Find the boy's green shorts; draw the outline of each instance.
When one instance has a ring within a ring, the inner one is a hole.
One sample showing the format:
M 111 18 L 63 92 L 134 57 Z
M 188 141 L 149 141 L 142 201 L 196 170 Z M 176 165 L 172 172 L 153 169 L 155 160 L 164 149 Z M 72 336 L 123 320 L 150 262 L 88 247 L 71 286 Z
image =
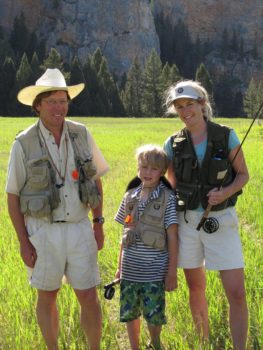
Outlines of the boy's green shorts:
M 156 282 L 134 282 L 125 280 L 121 280 L 120 287 L 120 322 L 128 322 L 134 320 L 138 318 L 142 315 L 148 324 L 159 326 L 160 325 L 166 324 L 165 309 L 165 295 L 164 282 L 160 281 Z

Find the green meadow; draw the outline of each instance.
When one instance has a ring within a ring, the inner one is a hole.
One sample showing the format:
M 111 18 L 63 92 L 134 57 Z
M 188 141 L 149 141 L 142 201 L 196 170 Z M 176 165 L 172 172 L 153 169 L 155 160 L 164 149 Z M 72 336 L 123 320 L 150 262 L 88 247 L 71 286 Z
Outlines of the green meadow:
M 119 291 L 117 286 L 114 298 L 110 301 L 103 298 L 104 289 L 103 285 L 113 280 L 117 265 L 121 226 L 114 221 L 114 217 L 129 180 L 136 175 L 135 148 L 146 143 L 163 144 L 166 138 L 182 126 L 178 119 L 168 119 L 92 118 L 73 118 L 86 124 L 96 140 L 110 166 L 110 170 L 103 178 L 104 193 L 105 241 L 104 249 L 98 254 L 102 280 L 101 286 L 98 288 L 103 312 L 103 327 L 102 350 L 129 350 L 128 341 L 125 326 L 119 322 Z M 19 252 L 19 247 L 16 236 L 8 216 L 5 190 L 6 172 L 10 148 L 16 134 L 34 122 L 35 118 L 0 118 L 0 189 L 1 193 L 0 216 L 1 237 L 0 244 L 0 349 L 9 350 L 45 349 L 45 347 L 35 317 L 36 292 L 28 285 L 26 273 Z M 243 147 L 250 174 L 250 180 L 238 201 L 237 208 L 240 220 L 240 232 L 246 264 L 245 275 L 250 318 L 249 323 L 248 349 L 259 349 L 263 348 L 263 218 L 263 129 L 256 121 Z M 179 270 L 178 290 L 167 294 L 167 325 L 163 328 L 162 341 L 166 350 L 176 350 L 199 349 L 198 341 L 194 334 L 188 302 L 188 293 L 182 271 Z M 204 349 L 232 349 L 228 325 L 227 304 L 217 272 L 207 272 L 207 293 L 211 334 L 210 343 Z M 87 348 L 84 336 L 79 324 L 79 308 L 71 288 L 67 285 L 63 285 L 58 298 L 60 317 L 60 328 L 59 343 L 61 349 L 79 350 Z M 242 140 L 251 120 L 241 119 L 218 119 L 221 123 L 233 126 Z M 144 322 L 142 322 L 141 344 L 143 350 L 149 339 Z

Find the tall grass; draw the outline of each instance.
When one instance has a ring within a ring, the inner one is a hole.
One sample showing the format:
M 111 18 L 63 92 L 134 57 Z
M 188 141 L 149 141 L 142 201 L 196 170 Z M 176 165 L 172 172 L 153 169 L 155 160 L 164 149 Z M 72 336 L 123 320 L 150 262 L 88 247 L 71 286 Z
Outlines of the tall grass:
M 99 259 L 102 281 L 99 291 L 103 312 L 103 330 L 102 349 L 125 350 L 129 348 L 124 325 L 119 323 L 118 286 L 113 300 L 109 301 L 103 298 L 103 285 L 113 279 L 117 265 L 119 242 L 121 235 L 121 228 L 113 219 L 128 182 L 136 174 L 135 149 L 144 143 L 156 143 L 162 145 L 165 139 L 182 126 L 179 120 L 172 119 L 74 118 L 85 123 L 95 138 L 110 166 L 111 170 L 103 177 L 104 193 L 104 215 L 106 219 L 105 228 L 106 239 L 104 248 L 99 254 Z M 0 349 L 8 350 L 45 349 L 35 316 L 36 292 L 28 286 L 26 275 L 19 253 L 19 246 L 7 213 L 5 187 L 7 162 L 10 148 L 17 132 L 32 124 L 35 119 L 29 118 L 0 118 L 0 189 L 1 193 L 0 208 L 1 245 L 0 256 Z M 263 237 L 263 198 L 262 182 L 263 176 L 263 129 L 255 124 L 243 147 L 250 173 L 250 180 L 238 202 L 237 208 L 240 219 L 240 231 L 246 264 L 246 285 L 250 316 L 248 349 L 259 349 L 263 347 L 263 310 L 262 306 L 263 294 Z M 167 312 L 168 324 L 163 328 L 162 338 L 165 349 L 176 350 L 198 349 L 198 343 L 195 337 L 188 305 L 188 293 L 181 269 L 179 275 L 179 286 L 177 291 L 167 294 Z M 207 272 L 207 293 L 211 331 L 211 340 L 206 349 L 231 349 L 231 343 L 227 319 L 227 303 L 217 272 Z M 64 284 L 58 296 L 61 329 L 59 339 L 61 349 L 86 349 L 85 338 L 79 324 L 79 306 L 70 287 Z M 238 119 L 222 119 L 220 122 L 234 127 L 242 140 L 250 121 Z M 148 335 L 144 322 L 141 338 L 142 344 L 148 343 Z

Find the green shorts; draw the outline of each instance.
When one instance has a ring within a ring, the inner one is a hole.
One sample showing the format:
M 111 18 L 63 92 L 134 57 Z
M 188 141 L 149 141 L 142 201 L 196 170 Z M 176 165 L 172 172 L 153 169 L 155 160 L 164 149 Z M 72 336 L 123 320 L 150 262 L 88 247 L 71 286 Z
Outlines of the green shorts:
M 156 326 L 166 324 L 165 309 L 165 295 L 164 282 L 148 282 L 142 283 L 129 281 L 125 280 L 121 280 L 120 287 L 120 322 L 128 322 L 139 318 L 142 314 L 147 323 Z

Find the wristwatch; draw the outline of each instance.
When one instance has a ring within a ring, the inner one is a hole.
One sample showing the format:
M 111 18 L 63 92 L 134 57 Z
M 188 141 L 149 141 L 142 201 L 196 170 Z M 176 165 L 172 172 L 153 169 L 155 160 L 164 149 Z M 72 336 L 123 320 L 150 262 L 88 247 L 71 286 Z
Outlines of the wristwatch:
M 97 218 L 93 218 L 93 223 L 97 223 L 104 224 L 105 220 L 104 217 L 95 217 Z

